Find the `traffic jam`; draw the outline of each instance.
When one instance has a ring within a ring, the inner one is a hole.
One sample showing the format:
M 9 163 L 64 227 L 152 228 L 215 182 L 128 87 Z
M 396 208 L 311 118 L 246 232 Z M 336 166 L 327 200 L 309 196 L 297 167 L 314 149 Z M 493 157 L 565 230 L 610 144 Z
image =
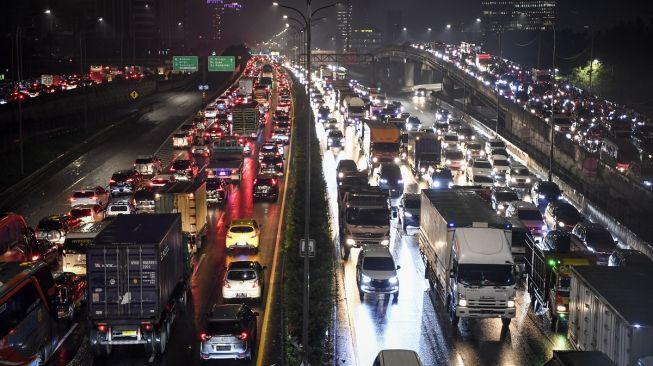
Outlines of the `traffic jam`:
M 195 276 L 204 258 L 210 251 L 225 252 L 223 277 L 218 288 L 210 287 L 207 297 L 221 299 L 200 312 L 208 314 L 198 326 L 197 345 L 199 360 L 224 359 L 252 360 L 256 352 L 260 311 L 264 310 L 267 266 L 259 261 L 259 251 L 275 246 L 262 238 L 262 224 L 252 216 L 244 216 L 236 207 L 262 204 L 264 211 L 281 199 L 292 132 L 292 101 L 290 79 L 279 65 L 267 56 L 252 56 L 242 72 L 225 91 L 181 125 L 153 155 L 134 157 L 133 166 L 118 170 L 107 176 L 107 186 L 73 187 L 68 199 L 70 211 L 44 216 L 32 230 L 20 214 L 0 214 L 0 230 L 7 233 L 0 238 L 0 278 L 2 289 L 0 359 L 23 364 L 36 360 L 41 364 L 52 357 L 62 341 L 61 323 L 68 327 L 78 318 L 89 318 L 87 338 L 95 357 L 108 357 L 114 349 L 129 345 L 141 345 L 152 358 L 161 356 L 172 337 L 172 325 L 197 293 Z M 30 327 L 37 313 L 21 311 L 29 305 L 28 296 L 42 296 L 39 307 L 52 307 L 50 314 L 39 312 L 44 329 L 34 330 Z M 217 242 L 224 243 L 224 248 L 212 249 L 205 246 Z M 215 239 L 207 237 L 216 232 L 224 237 Z
M 588 316 L 584 303 L 587 290 L 599 299 L 617 283 L 607 279 L 622 275 L 637 278 L 636 271 L 653 269 L 653 262 L 645 255 L 615 240 L 606 227 L 592 222 L 567 200 L 558 185 L 540 177 L 507 151 L 506 143 L 497 135 L 488 136 L 450 110 L 431 104 L 428 90 L 419 88 L 401 101 L 391 100 L 378 88 L 368 87 L 348 78 L 343 68 L 323 66 L 313 74 L 313 86 L 310 90 L 316 125 L 324 152 L 326 179 L 329 187 L 337 249 L 342 260 L 345 294 L 359 297 L 360 303 L 348 298 L 349 321 L 357 334 L 361 329 L 377 333 L 380 340 L 359 339 L 357 353 L 374 355 L 386 345 L 384 338 L 405 327 L 406 308 L 401 307 L 402 319 L 396 329 L 387 324 L 386 334 L 379 330 L 378 324 L 392 323 L 392 319 L 378 319 L 378 301 L 391 299 L 394 306 L 402 306 L 402 301 L 415 301 L 415 281 L 427 281 L 427 289 L 439 299 L 454 330 L 461 319 L 501 318 L 503 335 L 518 313 L 517 308 L 524 303 L 524 311 L 534 314 L 548 333 L 566 335 L 570 343 L 591 342 L 590 327 L 603 326 L 602 320 L 586 322 L 578 320 Z M 619 303 L 604 302 L 606 307 L 613 306 L 617 317 L 628 311 Z M 633 331 L 639 327 L 630 318 L 615 325 Z M 637 303 L 636 290 L 625 298 Z M 403 334 L 410 344 L 422 341 Z M 416 279 L 407 274 L 422 267 Z M 418 252 L 406 258 L 405 250 Z M 620 358 L 635 357 L 633 352 Z M 634 338 L 642 340 L 647 332 Z M 294 71 L 301 77 L 303 70 Z M 405 298 L 398 295 L 409 291 Z

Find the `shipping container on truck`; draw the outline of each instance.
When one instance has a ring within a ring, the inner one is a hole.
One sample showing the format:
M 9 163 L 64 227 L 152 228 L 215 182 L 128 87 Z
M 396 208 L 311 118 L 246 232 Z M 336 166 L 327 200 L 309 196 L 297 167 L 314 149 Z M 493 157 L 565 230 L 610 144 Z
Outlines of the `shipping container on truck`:
M 237 105 L 232 108 L 232 113 L 231 134 L 237 136 L 242 136 L 251 139 L 256 139 L 259 131 L 259 120 L 260 116 L 258 103 L 254 101 L 249 103 Z
M 569 292 L 571 276 L 570 266 L 587 266 L 596 264 L 596 257 L 592 253 L 585 251 L 572 251 L 570 247 L 550 248 L 547 244 L 528 235 L 526 238 L 524 272 L 526 279 L 526 286 L 534 312 L 549 318 L 552 331 L 562 330 L 567 326 L 569 311 Z
M 417 177 L 421 177 L 428 172 L 430 168 L 434 169 L 441 164 L 441 142 L 435 134 L 426 132 L 410 132 L 406 135 L 408 136 L 407 145 L 407 162 L 413 172 Z
M 568 338 L 575 348 L 582 351 L 599 351 L 604 353 L 618 366 L 632 366 L 647 365 L 648 363 L 637 363 L 642 359 L 653 356 L 653 275 L 635 268 L 625 267 L 591 266 L 571 267 L 571 288 L 570 292 Z
M 146 351 L 154 356 L 164 353 L 171 334 L 170 330 L 180 310 L 185 308 L 188 290 L 187 281 L 191 270 L 186 266 L 188 255 L 182 243 L 181 218 L 179 214 L 119 215 L 94 239 L 87 252 L 89 340 L 92 349 L 97 356 L 105 356 L 110 354 L 114 346 L 133 345 L 144 345 Z
M 382 162 L 389 162 L 400 163 L 400 146 L 401 140 L 400 135 L 400 131 L 395 125 L 384 123 L 380 121 L 364 120 L 359 132 L 359 139 L 361 146 L 369 167 L 376 167 Z
M 207 228 L 207 200 L 206 183 L 202 180 L 196 180 L 192 181 L 186 181 L 170 182 L 156 192 L 155 199 L 155 213 L 180 213 L 181 219 L 182 231 L 186 237 L 189 248 L 189 252 L 193 253 L 197 250 L 201 249 L 205 241 Z
M 421 201 L 419 247 L 425 266 L 425 277 L 444 303 L 449 313 L 452 323 L 456 325 L 460 317 L 483 318 L 501 318 L 504 326 L 508 326 L 511 319 L 515 317 L 516 271 L 510 245 L 511 234 L 511 225 L 490 208 L 486 202 L 473 192 L 462 190 L 442 190 L 426 189 L 421 191 Z
M 611 361 L 609 357 L 602 353 L 597 351 L 558 351 L 554 350 L 552 359 L 543 365 L 546 366 L 585 366 L 589 365 L 594 366 L 616 366 L 614 362 Z

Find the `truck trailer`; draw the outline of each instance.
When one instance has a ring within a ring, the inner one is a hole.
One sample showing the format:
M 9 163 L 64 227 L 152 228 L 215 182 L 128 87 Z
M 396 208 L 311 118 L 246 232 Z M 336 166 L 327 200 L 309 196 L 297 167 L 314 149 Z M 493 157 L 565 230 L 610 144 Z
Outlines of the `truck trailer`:
M 582 267 L 571 267 L 571 287 L 570 292 L 568 338 L 574 347 L 581 351 L 599 351 L 604 353 L 618 366 L 635 366 L 648 364 L 641 360 L 653 358 L 653 290 L 653 275 L 635 268 L 625 267 L 586 266 Z
M 254 101 L 249 103 L 236 105 L 232 108 L 232 112 L 231 135 L 243 137 L 253 140 L 257 138 L 259 130 L 259 120 L 260 118 L 258 102 Z
M 182 244 L 181 217 L 177 214 L 145 214 L 141 215 L 119 215 L 101 232 L 96 236 L 87 251 L 89 341 L 92 349 L 97 356 L 105 356 L 110 354 L 114 346 L 141 345 L 154 356 L 164 353 L 171 334 L 171 328 L 179 311 L 186 306 L 188 287 L 189 268 L 185 264 L 188 256 Z
M 460 317 L 481 318 L 501 318 L 504 326 L 508 326 L 515 316 L 516 270 L 511 250 L 510 240 L 512 235 L 510 224 L 497 214 L 475 193 L 463 190 L 444 190 L 424 189 L 421 193 L 419 248 L 425 265 L 425 277 L 444 303 L 448 311 L 453 325 L 457 325 Z
M 206 183 L 202 180 L 197 180 L 193 181 L 181 181 L 171 182 L 167 184 L 158 191 L 155 196 L 155 213 L 179 213 L 181 217 L 182 233 L 186 236 L 189 247 L 189 252 L 193 253 L 201 248 L 205 240 L 207 228 L 207 198 Z

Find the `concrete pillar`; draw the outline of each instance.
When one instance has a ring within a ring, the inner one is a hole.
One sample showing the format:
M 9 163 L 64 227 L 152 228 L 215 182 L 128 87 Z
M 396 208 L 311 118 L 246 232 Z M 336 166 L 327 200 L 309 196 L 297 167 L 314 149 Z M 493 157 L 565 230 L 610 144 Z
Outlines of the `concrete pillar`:
M 415 64 L 411 62 L 405 62 L 404 67 L 404 86 L 407 87 L 411 87 L 415 85 L 414 82 Z
M 444 93 L 448 96 L 452 98 L 454 98 L 454 89 L 455 89 L 453 80 L 445 76 L 443 76 L 442 85 L 442 89 Z
M 424 67 L 421 71 L 421 84 L 432 84 L 433 82 L 433 70 L 429 69 L 424 69 Z

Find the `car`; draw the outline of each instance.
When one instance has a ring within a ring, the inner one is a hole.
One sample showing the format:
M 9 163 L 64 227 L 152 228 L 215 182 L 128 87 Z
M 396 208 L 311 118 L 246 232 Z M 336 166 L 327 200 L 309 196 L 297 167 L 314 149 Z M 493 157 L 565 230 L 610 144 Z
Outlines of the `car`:
M 457 131 L 458 136 L 459 140 L 460 141 L 464 143 L 469 142 L 476 140 L 476 137 L 471 127 L 465 126 L 461 126 Z
M 103 207 L 97 204 L 95 205 L 79 205 L 71 208 L 70 212 L 67 214 L 70 216 L 81 221 L 81 223 L 89 223 L 102 221 L 105 217 L 105 211 Z
M 114 172 L 109 182 L 109 189 L 112 196 L 123 194 L 131 194 L 135 192 L 142 184 L 143 178 L 141 174 L 132 169 L 122 170 Z
M 275 131 L 271 136 L 270 141 L 272 143 L 277 144 L 288 145 L 290 141 L 290 137 L 289 134 L 284 133 Z
M 432 130 L 433 128 L 433 132 L 440 136 L 442 136 L 448 132 L 449 128 L 449 123 L 444 121 L 436 121 L 433 125 Z
M 58 268 L 59 248 L 58 244 L 45 239 L 37 239 L 30 247 L 29 245 L 28 252 L 24 254 L 28 260 L 32 262 L 42 261 L 48 265 L 52 270 L 56 270 Z
M 572 235 L 568 232 L 557 230 L 550 230 L 546 235 L 543 240 L 543 246 L 547 249 L 552 251 L 563 252 L 569 252 L 571 249 L 571 237 Z
M 491 150 L 487 158 L 493 162 L 495 161 L 493 160 L 510 160 L 510 158 L 509 154 L 506 149 L 502 148 L 496 148 Z
M 596 255 L 598 265 L 607 265 L 612 252 L 618 248 L 617 243 L 607 229 L 598 223 L 584 222 L 580 222 L 575 225 L 572 231 L 572 242 L 577 247 L 591 251 Z
M 463 120 L 459 119 L 452 119 L 454 120 L 450 120 L 448 124 L 448 133 L 452 133 L 457 135 L 457 131 L 464 125 Z
M 94 204 L 105 205 L 109 200 L 109 191 L 102 187 L 98 186 L 96 187 L 85 187 L 74 191 L 69 199 L 71 206 L 90 204 Z
M 356 279 L 360 300 L 364 301 L 365 294 L 394 294 L 393 302 L 397 303 L 399 295 L 399 282 L 397 272 L 401 267 L 396 265 L 388 247 L 383 245 L 365 245 L 359 253 L 356 268 Z
M 396 198 L 400 197 L 403 193 L 404 187 L 404 182 L 400 167 L 393 163 L 381 163 L 377 172 L 378 182 L 379 187 L 384 190 L 388 190 L 391 198 Z
M 282 156 L 282 154 L 280 150 L 276 144 L 269 142 L 265 142 L 267 143 L 262 144 L 259 150 L 258 159 L 260 163 L 265 157 L 278 157 Z
M 260 228 L 255 219 L 237 219 L 232 221 L 227 230 L 225 245 L 228 252 L 230 253 L 237 249 L 253 249 L 254 251 L 258 251 L 260 238 Z
M 423 88 L 419 88 L 414 92 L 414 96 L 419 97 L 425 97 L 427 94 L 427 89 Z
M 518 195 L 511 189 L 507 187 L 494 187 L 491 192 L 491 203 L 492 207 L 496 212 L 502 216 L 504 216 L 506 210 L 510 204 L 515 201 L 519 201 Z
M 176 159 L 173 163 L 170 170 L 175 180 L 182 181 L 192 180 L 196 178 L 199 172 L 199 167 L 197 163 L 193 160 L 187 159 Z
M 81 309 L 82 304 L 86 301 L 87 282 L 85 278 L 74 273 L 70 272 L 61 272 L 54 275 L 54 279 L 56 291 L 54 302 L 56 310 L 57 316 L 60 319 L 65 319 L 72 321 L 77 311 Z
M 429 171 L 427 176 L 427 180 L 429 183 L 429 187 L 435 189 L 448 189 L 452 187 L 454 183 L 453 180 L 453 175 L 451 169 L 447 168 L 438 167 Z
M 521 165 L 512 165 L 510 170 L 506 172 L 506 182 L 507 186 L 512 188 L 519 189 L 524 189 L 528 190 L 532 187 L 532 183 L 534 179 L 528 168 Z
M 489 175 L 479 174 L 475 174 L 470 177 L 468 176 L 469 181 L 472 186 L 477 186 L 487 188 L 491 188 L 495 186 L 495 181 L 493 177 Z
M 254 181 L 253 190 L 252 188 L 254 201 L 263 200 L 273 201 L 277 201 L 279 194 L 279 180 L 277 176 L 273 174 L 259 174 Z
M 65 240 L 66 234 L 71 230 L 79 226 L 82 222 L 67 215 L 50 215 L 40 220 L 38 223 L 35 231 L 36 239 L 47 240 L 60 246 L 62 246 Z
M 338 163 L 336 169 L 336 178 L 337 182 L 347 175 L 354 174 L 358 174 L 359 173 L 356 162 L 350 159 L 341 159 Z
M 448 123 L 450 118 L 450 114 L 448 110 L 444 109 L 438 109 L 435 114 L 435 117 L 436 121 L 445 122 L 447 122 Z
M 197 156 L 210 157 L 212 152 L 210 147 L 206 142 L 205 140 L 198 138 L 195 138 L 191 147 L 191 153 L 192 155 Z
M 206 199 L 208 205 L 221 205 L 227 202 L 229 197 L 229 190 L 228 183 L 223 179 L 218 178 L 214 177 L 210 177 L 206 179 Z
M 567 202 L 563 201 L 555 201 L 549 203 L 546 207 L 544 214 L 545 223 L 549 226 L 550 229 L 559 229 L 559 230 L 571 232 L 575 225 L 583 219 L 579 211 L 574 206 Z
M 444 151 L 445 165 L 451 170 L 460 171 L 464 169 L 464 156 L 461 150 L 454 150 L 448 149 Z
M 204 110 L 204 117 L 207 118 L 216 118 L 218 111 L 216 106 L 214 105 L 210 105 L 212 106 L 207 106 Z
M 143 175 L 155 175 L 160 173 L 162 169 L 162 163 L 160 159 L 155 156 L 151 155 L 149 156 L 139 156 L 134 162 L 134 170 Z
M 338 123 L 337 119 L 333 118 L 330 118 L 324 121 L 324 129 L 328 134 L 328 131 L 332 130 L 336 130 L 339 129 Z
M 616 248 L 612 253 L 609 258 L 608 262 L 608 266 L 636 267 L 642 269 L 646 271 L 653 271 L 653 261 L 647 256 L 643 253 L 637 250 L 631 249 L 626 249 Z
M 549 202 L 553 202 L 558 201 L 563 199 L 562 192 L 559 188 L 558 185 L 553 182 L 545 181 L 539 181 L 534 183 L 531 189 L 531 199 L 538 207 L 542 207 L 546 206 Z
M 545 224 L 542 215 L 536 206 L 531 203 L 523 201 L 514 201 L 509 204 L 505 214 L 508 217 L 516 217 L 529 229 L 532 235 L 537 236 L 544 236 L 548 228 Z
M 327 149 L 330 148 L 344 148 L 345 146 L 345 138 L 343 134 L 340 130 L 334 129 L 330 130 L 329 131 L 327 137 Z
M 492 165 L 493 169 L 492 170 L 493 174 L 499 177 L 503 180 L 505 180 L 506 175 L 510 170 L 510 161 L 506 159 L 500 159 L 496 158 L 492 160 Z
M 482 159 L 485 158 L 486 154 L 482 147 L 481 143 L 477 142 L 466 142 L 464 145 L 464 151 L 466 156 L 468 160 L 478 159 Z
M 447 133 L 443 136 L 442 141 L 442 149 L 445 150 L 455 150 L 459 148 L 459 139 L 457 134 L 453 133 Z
M 418 131 L 422 126 L 421 122 L 418 117 L 410 116 L 404 120 L 406 120 L 406 129 L 409 131 Z
M 398 216 L 400 224 L 405 233 L 408 226 L 416 227 L 420 227 L 420 216 L 421 198 L 420 194 L 412 193 L 405 193 L 402 197 L 399 205 L 399 209 Z
M 284 164 L 282 156 L 265 156 L 261 161 L 259 165 L 260 167 L 260 174 L 274 174 L 280 176 L 284 175 Z
M 264 276 L 263 271 L 265 268 L 257 261 L 234 261 L 225 267 L 225 272 L 222 289 L 222 296 L 225 303 L 232 301 L 242 302 L 245 300 L 253 300 L 260 304 L 263 300 L 264 288 Z
M 317 113 L 317 121 L 320 122 L 326 121 L 329 117 L 330 113 L 330 108 L 326 106 L 321 106 L 323 107 L 319 107 Z
M 106 217 L 112 217 L 124 214 L 136 214 L 136 208 L 128 201 L 117 201 L 115 202 L 111 202 L 107 207 L 105 213 Z
M 257 343 L 257 318 L 259 314 L 253 311 L 245 304 L 215 304 L 207 314 L 204 326 L 199 336 L 200 340 L 199 351 L 201 360 L 224 359 L 243 359 L 247 361 L 252 361 Z
M 506 147 L 505 143 L 500 139 L 492 139 L 485 142 L 485 151 L 488 155 L 495 149 L 505 149 Z
M 214 123 L 205 130 L 203 136 L 204 142 L 207 143 L 212 141 L 216 141 L 222 139 L 224 136 L 224 131 L 218 123 Z
M 195 126 L 191 123 L 192 124 L 185 124 L 180 127 L 179 128 L 179 132 L 182 133 L 189 135 L 192 138 L 197 132 L 197 130 Z
M 490 176 L 494 174 L 493 167 L 489 161 L 485 159 L 475 159 L 468 164 L 466 170 L 467 181 L 470 181 L 474 175 L 481 175 Z
M 181 149 L 190 147 L 190 146 L 192 142 L 192 137 L 187 134 L 178 132 L 174 134 L 172 138 L 173 142 L 173 147 L 175 148 L 179 148 Z
M 135 192 L 132 198 L 133 200 L 133 206 L 137 211 L 139 213 L 154 213 L 155 207 L 156 194 L 154 190 L 150 188 L 141 188 Z
M 162 187 L 169 183 L 169 182 L 173 180 L 173 177 L 169 174 L 161 174 L 153 177 L 148 181 L 147 186 L 150 187 L 157 188 Z

